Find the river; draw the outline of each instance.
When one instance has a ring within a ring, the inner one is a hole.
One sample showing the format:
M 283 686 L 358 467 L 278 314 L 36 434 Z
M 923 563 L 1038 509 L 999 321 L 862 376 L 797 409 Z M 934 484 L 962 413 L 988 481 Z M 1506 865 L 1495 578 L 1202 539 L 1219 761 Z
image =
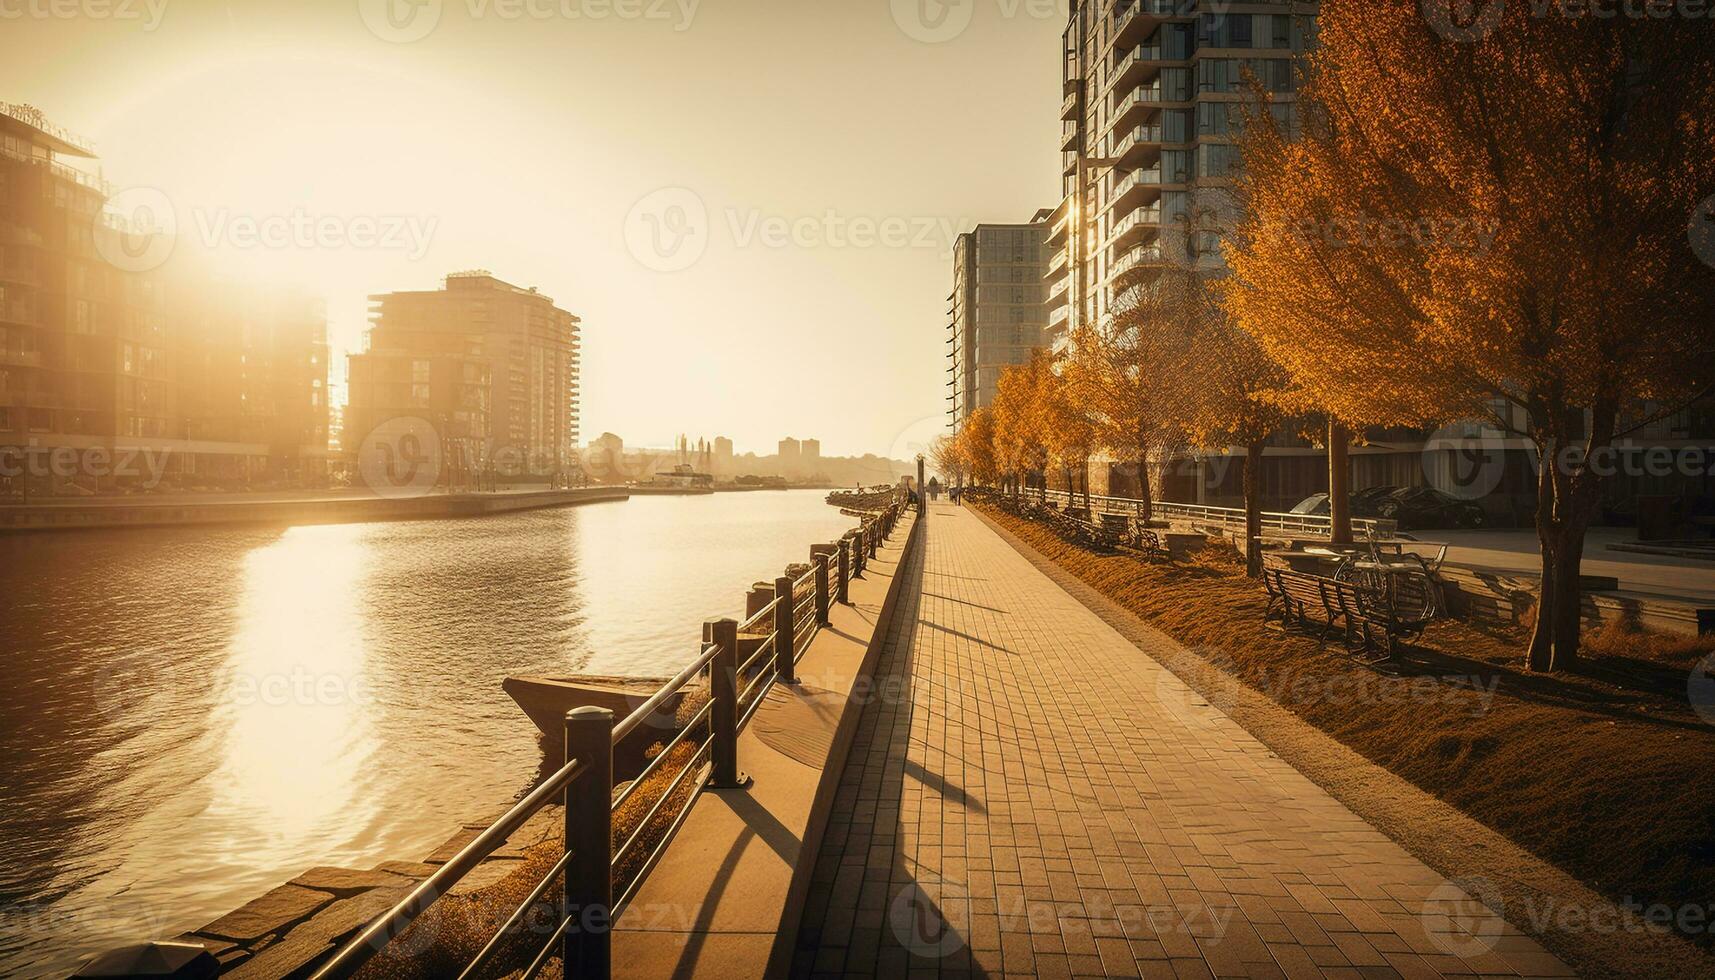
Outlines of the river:
M 168 529 L 0 537 L 0 647 L 11 683 L 0 691 L 0 755 L 8 769 L 0 793 L 0 975 L 64 976 L 90 951 L 191 930 L 314 865 L 368 867 L 388 859 L 418 860 L 467 821 L 495 816 L 532 780 L 541 759 L 534 728 L 499 687 L 506 674 L 586 672 L 654 676 L 671 674 L 695 655 L 703 619 L 741 613 L 744 591 L 853 525 L 814 490 L 661 497 L 468 520 L 288 528 Z

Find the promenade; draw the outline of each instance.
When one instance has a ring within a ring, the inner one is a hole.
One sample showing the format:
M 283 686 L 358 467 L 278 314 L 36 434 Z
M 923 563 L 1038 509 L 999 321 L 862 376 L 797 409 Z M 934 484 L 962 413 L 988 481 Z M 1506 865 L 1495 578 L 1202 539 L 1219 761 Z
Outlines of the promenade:
M 877 666 L 877 690 L 895 693 L 866 705 L 825 832 L 798 938 L 794 976 L 1434 977 L 1439 976 L 1569 976 L 1564 964 L 1486 910 L 1288 765 L 1050 580 L 973 514 L 941 503 L 932 505 L 917 591 L 904 599 Z

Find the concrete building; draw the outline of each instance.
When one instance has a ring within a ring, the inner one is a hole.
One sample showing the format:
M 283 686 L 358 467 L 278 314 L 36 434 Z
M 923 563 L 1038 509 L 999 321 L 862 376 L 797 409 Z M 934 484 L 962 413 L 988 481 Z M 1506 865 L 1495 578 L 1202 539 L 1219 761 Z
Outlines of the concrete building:
M 790 478 L 797 475 L 801 469 L 802 445 L 798 439 L 787 437 L 778 442 L 778 456 L 780 475 Z
M 808 466 L 813 466 L 821 459 L 821 450 L 819 440 L 811 439 L 802 440 L 800 445 L 801 449 L 800 453 L 802 461 Z
M 1046 316 L 1044 279 L 1049 255 L 1045 247 L 1050 211 L 1042 210 L 1024 224 L 982 224 L 957 239 L 954 250 L 954 285 L 949 299 L 948 352 L 949 424 L 956 429 L 973 410 L 991 404 L 1003 369 L 1027 361 L 1032 351 L 1043 346 Z
M 188 483 L 268 482 L 318 486 L 328 472 L 330 412 L 328 392 L 329 354 L 325 303 L 297 289 L 260 287 L 201 276 L 178 276 L 167 279 L 167 312 L 178 407 L 184 429 L 184 453 L 178 469 Z
M 153 275 L 119 269 L 102 258 L 93 236 L 103 226 L 107 184 L 60 161 L 95 158 L 91 143 L 54 125 L 34 107 L 0 103 L 0 443 L 41 448 L 110 449 L 132 442 L 159 443 L 179 436 L 161 285 Z
M 387 385 L 420 384 L 423 374 L 445 385 L 445 390 L 414 391 L 406 409 L 425 399 L 447 417 L 424 416 L 431 424 L 451 426 L 446 437 L 463 441 L 481 416 L 482 446 L 470 463 L 509 476 L 559 474 L 577 466 L 579 437 L 580 320 L 534 289 L 512 286 L 483 271 L 449 274 L 440 290 L 391 293 L 375 296 L 366 356 L 376 364 L 361 375 L 353 357 L 352 403 L 358 406 L 361 386 L 383 380 Z M 466 390 L 479 376 L 486 379 L 487 395 L 479 401 Z M 350 430 L 359 420 L 348 417 L 347 444 L 357 445 L 366 429 Z M 364 424 L 383 421 L 369 415 Z M 365 408 L 381 409 L 380 401 Z
M 100 463 L 147 450 L 164 461 L 148 478 L 165 484 L 243 489 L 262 483 L 316 485 L 325 479 L 328 432 L 326 317 L 319 299 L 223 283 L 174 263 L 172 275 L 156 271 L 167 256 L 153 251 L 168 241 L 160 229 L 129 226 L 109 209 L 106 182 L 61 161 L 95 158 L 90 143 L 56 126 L 34 107 L 0 103 L 0 443 L 30 457 L 27 492 L 102 491 L 141 483 L 123 466 Z M 89 465 L 47 467 L 41 458 L 71 452 Z
M 1290 124 L 1294 108 L 1294 58 L 1314 44 L 1318 3 L 1293 0 L 1122 0 L 1116 3 L 1074 0 L 1063 40 L 1062 201 L 1049 218 L 1048 342 L 1058 350 L 1077 326 L 1105 324 L 1113 306 L 1116 279 L 1140 265 L 1171 262 L 1219 268 L 1219 235 L 1232 210 L 1229 178 L 1239 162 L 1236 142 L 1249 72 L 1273 95 L 1276 115 Z

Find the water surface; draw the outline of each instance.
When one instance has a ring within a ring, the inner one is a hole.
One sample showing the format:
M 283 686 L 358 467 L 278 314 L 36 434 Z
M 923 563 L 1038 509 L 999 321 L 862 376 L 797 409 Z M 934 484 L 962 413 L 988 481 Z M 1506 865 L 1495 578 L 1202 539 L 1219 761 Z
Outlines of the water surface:
M 669 675 L 695 655 L 703 619 L 741 614 L 744 591 L 853 525 L 816 491 L 658 497 L 482 519 L 270 529 L 157 529 L 0 537 L 0 650 L 10 683 L 0 690 L 0 904 L 0 975 L 64 976 L 89 951 L 190 930 L 318 863 L 368 867 L 387 859 L 419 860 L 461 824 L 498 814 L 535 775 L 540 758 L 534 728 L 499 687 L 503 677 L 515 673 Z

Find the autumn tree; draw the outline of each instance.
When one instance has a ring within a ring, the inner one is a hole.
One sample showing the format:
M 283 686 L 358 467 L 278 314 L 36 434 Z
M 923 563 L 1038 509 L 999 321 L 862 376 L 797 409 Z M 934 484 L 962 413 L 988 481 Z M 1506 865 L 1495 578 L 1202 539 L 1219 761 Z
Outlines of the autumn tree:
M 1045 355 L 1037 351 L 1026 364 L 1012 366 L 1003 371 L 999 379 L 993 406 L 994 452 L 997 464 L 1016 498 L 1020 494 L 1032 475 L 1045 472 L 1049 461 L 1049 449 L 1043 422 L 1040 373 L 1048 369 Z
M 1069 497 L 1078 491 L 1081 478 L 1085 509 L 1090 508 L 1089 463 L 1097 448 L 1097 429 L 1092 420 L 1090 402 L 1085 398 L 1086 390 L 1075 384 L 1064 365 L 1056 366 L 1043 352 L 1036 352 L 1026 369 L 1035 385 L 1037 415 L 1050 461 L 1064 472 Z
M 960 425 L 956 439 L 957 453 L 962 465 L 973 480 L 980 484 L 998 483 L 1002 477 L 995 452 L 995 434 L 993 412 L 991 408 L 983 407 L 970 412 Z
M 1151 282 L 1132 280 L 1120 290 L 1115 316 L 1104 328 L 1083 327 L 1073 335 L 1063 372 L 1086 409 L 1098 448 L 1136 469 L 1143 519 L 1150 520 L 1154 493 L 1151 475 L 1152 457 L 1165 458 L 1184 446 L 1183 429 L 1178 413 L 1184 380 L 1193 367 L 1186 362 L 1188 340 L 1192 333 L 1177 280 L 1165 282 L 1158 279 Z
M 1673 19 L 1535 15 L 1535 4 L 1491 4 L 1478 28 L 1449 31 L 1422 18 L 1416 0 L 1325 0 L 1320 9 L 1319 49 L 1309 58 L 1299 98 L 1301 132 L 1261 122 L 1248 126 L 1243 148 L 1247 215 L 1226 248 L 1238 284 L 1231 309 L 1267 352 L 1336 416 L 1387 425 L 1426 426 L 1475 417 L 1529 438 L 1540 460 L 1535 521 L 1541 550 L 1542 593 L 1528 658 L 1532 670 L 1562 669 L 1574 664 L 1580 638 L 1580 569 L 1586 529 L 1598 507 L 1602 473 L 1588 462 L 1632 426 L 1645 403 L 1678 406 L 1709 387 L 1715 364 L 1715 268 L 1700 261 L 1687 237 L 1688 222 L 1715 188 L 1715 48 L 1704 30 Z

